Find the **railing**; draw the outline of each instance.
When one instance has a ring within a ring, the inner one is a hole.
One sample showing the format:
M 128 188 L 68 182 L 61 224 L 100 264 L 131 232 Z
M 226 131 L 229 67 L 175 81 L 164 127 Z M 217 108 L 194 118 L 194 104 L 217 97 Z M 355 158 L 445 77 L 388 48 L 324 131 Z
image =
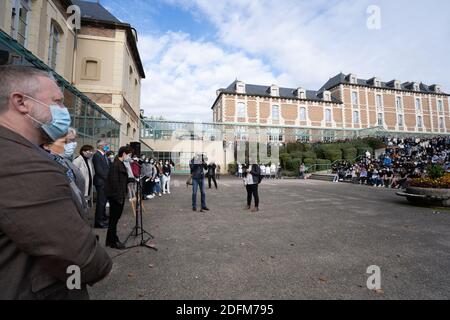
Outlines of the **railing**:
M 347 160 L 343 159 L 337 160 L 329 164 L 314 164 L 305 168 L 305 173 L 320 172 L 328 171 L 327 172 L 327 173 L 331 173 L 333 166 L 340 162 L 345 161 L 347 161 L 351 163 L 355 163 L 361 159 L 365 157 L 365 155 L 361 155 L 352 160 Z

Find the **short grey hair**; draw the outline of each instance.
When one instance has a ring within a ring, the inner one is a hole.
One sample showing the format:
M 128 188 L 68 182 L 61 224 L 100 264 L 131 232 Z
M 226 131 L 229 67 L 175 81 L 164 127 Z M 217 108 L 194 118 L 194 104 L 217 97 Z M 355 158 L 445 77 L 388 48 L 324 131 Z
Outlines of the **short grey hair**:
M 108 144 L 105 140 L 101 139 L 103 140 L 98 140 L 97 143 L 97 148 L 99 148 Z
M 17 91 L 29 95 L 34 95 L 39 89 L 40 84 L 37 77 L 45 77 L 54 80 L 54 77 L 49 73 L 33 67 L 10 65 L 5 65 L 0 67 L 0 114 L 6 111 L 6 110 L 11 93 Z

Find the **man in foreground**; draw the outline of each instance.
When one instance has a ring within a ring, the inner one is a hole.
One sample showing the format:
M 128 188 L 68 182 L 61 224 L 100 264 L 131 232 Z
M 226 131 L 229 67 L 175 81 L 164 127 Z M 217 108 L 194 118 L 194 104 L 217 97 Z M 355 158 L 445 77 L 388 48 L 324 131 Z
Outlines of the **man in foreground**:
M 32 68 L 16 66 L 1 66 L 0 71 L 0 148 L 5 151 L 0 160 L 0 258 L 0 299 L 88 299 L 87 285 L 93 285 L 108 275 L 112 267 L 112 261 L 96 239 L 90 228 L 81 217 L 73 198 L 65 169 L 53 160 L 39 146 L 49 141 L 54 141 L 66 134 L 70 124 L 70 115 L 62 103 L 63 95 L 56 83 L 48 74 Z M 69 290 L 67 283 L 70 276 L 74 274 L 74 270 L 80 270 L 80 289 Z

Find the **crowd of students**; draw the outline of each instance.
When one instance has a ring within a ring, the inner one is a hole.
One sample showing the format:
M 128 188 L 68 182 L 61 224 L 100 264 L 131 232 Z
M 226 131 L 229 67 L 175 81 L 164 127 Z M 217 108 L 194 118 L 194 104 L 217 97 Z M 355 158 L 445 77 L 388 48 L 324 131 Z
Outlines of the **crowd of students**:
M 261 164 L 259 165 L 260 171 L 261 176 L 265 178 L 266 179 L 281 179 L 282 175 L 282 168 L 280 164 L 276 165 L 275 163 L 270 163 L 268 164 Z M 241 178 L 245 175 L 245 171 L 248 166 L 248 165 L 239 163 L 237 167 L 237 170 L 235 174 L 237 177 Z
M 428 167 L 432 164 L 442 166 L 446 172 L 450 172 L 450 137 L 420 138 L 406 138 L 400 139 L 396 138 L 386 137 L 384 140 L 386 147 L 384 152 L 375 158 L 369 153 L 367 154 L 354 164 L 344 161 L 335 164 L 332 169 L 335 174 L 335 182 L 343 181 L 369 185 L 376 187 L 397 188 L 403 188 L 406 186 L 408 179 L 426 177 Z

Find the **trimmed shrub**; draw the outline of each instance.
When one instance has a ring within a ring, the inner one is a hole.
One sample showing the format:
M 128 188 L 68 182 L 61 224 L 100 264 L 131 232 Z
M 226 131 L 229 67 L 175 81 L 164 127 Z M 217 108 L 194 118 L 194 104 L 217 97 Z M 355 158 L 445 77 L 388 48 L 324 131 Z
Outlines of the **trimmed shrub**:
M 295 152 L 290 153 L 291 158 L 294 159 L 302 159 L 303 157 L 303 152 L 299 151 L 295 151 Z
M 317 157 L 316 153 L 312 151 L 307 151 L 309 152 L 304 152 L 303 155 L 303 159 L 307 159 L 308 158 L 312 159 L 316 159 Z
M 287 166 L 287 162 L 292 159 L 291 155 L 287 153 L 281 153 L 280 156 L 280 161 L 282 168 L 286 168 Z
M 292 159 L 287 162 L 287 170 L 294 171 L 298 171 L 301 164 L 301 159 Z
M 342 150 L 343 152 L 343 159 L 348 161 L 352 161 L 356 159 L 358 155 L 358 151 L 356 148 L 352 147 L 350 148 L 346 148 Z
M 228 173 L 232 175 L 236 174 L 237 170 L 238 170 L 238 166 L 236 162 L 234 163 L 230 163 L 228 166 Z
M 327 148 L 328 149 L 324 149 L 324 158 L 329 160 L 332 162 L 343 159 L 342 158 L 342 150 L 339 149 Z

